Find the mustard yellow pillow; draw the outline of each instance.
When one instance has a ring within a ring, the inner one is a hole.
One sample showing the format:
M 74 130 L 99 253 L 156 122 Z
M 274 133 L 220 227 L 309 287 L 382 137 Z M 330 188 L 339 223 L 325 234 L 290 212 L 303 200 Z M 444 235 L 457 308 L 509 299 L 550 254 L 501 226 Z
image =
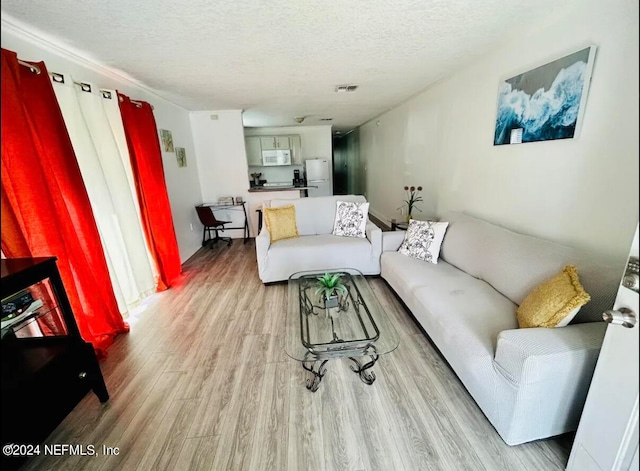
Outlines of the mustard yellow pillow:
M 267 228 L 269 232 L 271 242 L 274 242 L 278 240 L 292 238 L 299 236 L 296 223 L 295 208 L 294 204 L 275 208 L 265 208 L 263 213 Z
M 574 266 L 569 265 L 564 267 L 562 271 L 537 287 L 526 297 L 517 310 L 517 317 L 520 328 L 537 327 L 559 327 L 566 326 L 573 318 L 581 307 L 590 300 L 590 296 L 581 285 L 577 271 Z

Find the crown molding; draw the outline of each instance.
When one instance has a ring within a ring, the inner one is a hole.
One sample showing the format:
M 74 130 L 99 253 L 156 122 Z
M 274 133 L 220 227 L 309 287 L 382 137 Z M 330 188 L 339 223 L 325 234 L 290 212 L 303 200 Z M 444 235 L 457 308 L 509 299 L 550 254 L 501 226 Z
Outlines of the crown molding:
M 12 17 L 3 11 L 0 23 L 2 30 L 14 35 L 49 52 L 60 56 L 76 64 L 112 79 L 143 90 L 153 96 L 186 111 L 190 111 L 182 106 L 158 94 L 158 92 L 138 80 L 119 70 L 105 65 L 96 60 L 90 58 L 80 51 L 68 46 L 63 46 L 57 43 L 55 39 L 40 31 Z

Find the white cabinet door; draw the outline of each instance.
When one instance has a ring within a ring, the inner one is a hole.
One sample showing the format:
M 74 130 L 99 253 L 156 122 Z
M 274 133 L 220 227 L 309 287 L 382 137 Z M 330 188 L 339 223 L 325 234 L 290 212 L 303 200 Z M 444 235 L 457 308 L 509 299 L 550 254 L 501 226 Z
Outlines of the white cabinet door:
M 291 145 L 289 136 L 277 136 L 273 139 L 275 139 L 275 143 L 276 149 L 281 150 L 287 150 L 291 149 Z
M 261 146 L 262 150 L 275 150 L 277 149 L 276 144 L 276 138 L 272 136 L 270 137 L 262 137 L 260 138 Z
M 262 159 L 261 137 L 245 137 L 245 143 L 246 153 L 248 166 L 263 166 Z
M 301 140 L 299 135 L 293 135 L 288 137 L 291 145 L 292 159 L 292 165 L 301 165 L 303 164 L 301 148 Z

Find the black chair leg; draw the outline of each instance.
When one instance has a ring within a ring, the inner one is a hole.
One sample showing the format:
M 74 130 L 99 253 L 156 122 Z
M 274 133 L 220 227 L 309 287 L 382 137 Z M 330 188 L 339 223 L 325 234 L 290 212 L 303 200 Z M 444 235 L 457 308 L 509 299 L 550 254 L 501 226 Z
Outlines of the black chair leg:
M 232 243 L 232 238 L 228 237 L 220 237 L 219 234 L 219 229 L 214 229 L 215 231 L 215 238 L 213 239 L 214 243 L 218 241 L 228 242 L 227 243 L 227 244 L 229 247 Z
M 221 237 L 219 234 L 220 229 L 216 226 L 205 226 L 203 230 L 202 247 L 209 245 L 212 250 L 214 245 L 219 241 L 226 242 L 229 247 L 232 243 L 232 238 L 228 237 Z M 212 230 L 216 236 L 212 237 L 211 235 Z
M 209 226 L 205 226 L 203 230 L 203 235 L 202 246 L 204 247 L 209 246 L 209 248 L 213 249 L 213 244 L 217 241 L 217 237 L 213 238 L 211 235 L 212 230 L 216 231 L 216 237 L 217 235 L 217 230 L 215 230 L 215 228 Z

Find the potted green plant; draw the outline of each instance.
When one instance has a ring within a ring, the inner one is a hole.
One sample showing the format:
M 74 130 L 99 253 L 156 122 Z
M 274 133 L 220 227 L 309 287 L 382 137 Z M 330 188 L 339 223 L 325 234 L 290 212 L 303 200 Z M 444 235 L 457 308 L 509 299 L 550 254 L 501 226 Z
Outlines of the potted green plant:
M 316 294 L 320 296 L 320 300 L 324 300 L 326 309 L 339 306 L 339 294 L 347 294 L 347 290 L 342 281 L 342 274 L 338 273 L 330 274 L 332 273 L 325 273 L 322 277 L 317 277 L 318 283 L 318 287 L 316 290 Z

